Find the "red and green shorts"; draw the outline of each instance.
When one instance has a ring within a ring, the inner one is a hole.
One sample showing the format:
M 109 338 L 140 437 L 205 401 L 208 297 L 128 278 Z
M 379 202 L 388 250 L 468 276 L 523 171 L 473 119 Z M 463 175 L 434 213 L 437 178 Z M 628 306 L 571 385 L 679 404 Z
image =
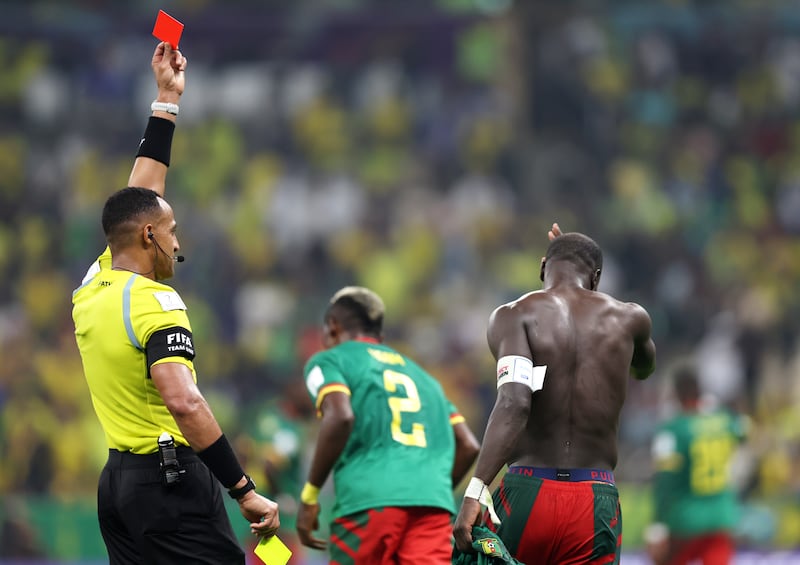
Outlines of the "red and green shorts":
M 672 537 L 671 542 L 670 557 L 667 561 L 668 565 L 687 565 L 694 561 L 716 565 L 732 563 L 735 551 L 735 545 L 732 535 L 727 532 L 710 532 L 687 539 Z
M 335 519 L 330 527 L 330 565 L 413 565 L 422 563 L 436 565 L 451 565 L 452 536 L 451 513 L 443 509 L 427 507 L 386 507 L 377 509 L 370 509 Z
M 568 565 L 602 565 L 619 563 L 622 537 L 622 521 L 617 488 L 611 481 L 581 480 L 574 482 L 567 480 L 551 480 L 511 472 L 506 474 L 492 497 L 501 525 L 495 528 L 487 518 L 488 527 L 494 529 L 514 557 L 524 563 Z

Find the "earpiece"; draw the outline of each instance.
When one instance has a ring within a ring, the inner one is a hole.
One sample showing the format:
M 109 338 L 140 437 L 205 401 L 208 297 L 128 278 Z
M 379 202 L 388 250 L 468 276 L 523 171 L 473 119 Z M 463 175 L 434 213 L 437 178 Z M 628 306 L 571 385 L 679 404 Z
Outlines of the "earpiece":
M 147 236 L 154 244 L 158 251 L 160 251 L 166 255 L 171 259 L 176 262 L 182 262 L 185 260 L 184 256 L 179 255 L 177 256 L 173 256 L 166 253 L 161 247 L 156 240 L 152 231 L 148 230 Z

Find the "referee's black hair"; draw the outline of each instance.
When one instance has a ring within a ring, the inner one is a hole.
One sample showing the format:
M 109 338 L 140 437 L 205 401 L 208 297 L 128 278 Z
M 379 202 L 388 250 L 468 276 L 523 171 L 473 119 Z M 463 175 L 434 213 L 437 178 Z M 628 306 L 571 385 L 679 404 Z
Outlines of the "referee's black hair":
M 348 332 L 357 332 L 376 337 L 381 337 L 385 308 L 383 301 L 376 293 L 364 287 L 350 286 L 343 288 L 334 294 L 326 311 L 325 319 L 335 318 Z
M 160 210 L 159 197 L 157 193 L 149 189 L 137 187 L 127 187 L 116 192 L 107 199 L 102 212 L 102 226 L 109 244 L 120 243 L 119 238 L 129 231 L 131 226 L 125 226 L 146 214 L 152 214 Z
M 546 261 L 565 260 L 584 267 L 591 272 L 602 270 L 603 260 L 603 254 L 598 244 L 591 238 L 583 234 L 575 232 L 570 232 L 557 237 L 550 243 L 545 256 Z

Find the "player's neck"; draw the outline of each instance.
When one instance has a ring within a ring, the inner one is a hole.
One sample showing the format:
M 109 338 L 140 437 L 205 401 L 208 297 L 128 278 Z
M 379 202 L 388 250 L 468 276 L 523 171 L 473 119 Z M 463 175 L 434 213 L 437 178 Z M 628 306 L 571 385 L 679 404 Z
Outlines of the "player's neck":
M 352 338 L 356 341 L 375 344 L 379 344 L 382 342 L 376 338 L 372 336 L 369 336 L 361 334 Z
M 586 283 L 585 277 L 572 273 L 559 273 L 545 278 L 544 288 L 548 290 L 568 288 L 581 288 L 591 290 L 589 286 Z
M 699 400 L 689 400 L 684 402 L 683 407 L 683 411 L 687 413 L 698 413 L 700 410 L 700 404 Z
M 592 290 L 593 278 L 591 273 L 587 273 L 585 268 L 581 268 L 570 261 L 562 260 L 550 261 L 546 263 L 544 273 L 544 289 L 551 289 L 559 288 L 563 289 L 582 288 L 588 290 Z

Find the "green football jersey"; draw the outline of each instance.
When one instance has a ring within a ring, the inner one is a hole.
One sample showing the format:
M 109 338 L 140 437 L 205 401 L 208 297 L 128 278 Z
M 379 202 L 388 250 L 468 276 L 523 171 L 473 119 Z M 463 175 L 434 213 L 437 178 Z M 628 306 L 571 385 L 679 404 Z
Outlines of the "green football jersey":
M 656 473 L 654 478 L 655 518 L 668 526 L 672 534 L 687 537 L 714 531 L 731 530 L 737 523 L 739 516 L 739 507 L 736 494 L 731 484 L 730 465 L 734 453 L 744 434 L 744 421 L 725 411 L 716 411 L 699 414 L 682 414 L 663 424 L 659 429 L 653 441 L 653 457 Z
M 370 508 L 424 506 L 441 508 L 454 513 L 451 477 L 455 448 L 453 425 L 464 420 L 445 396 L 439 382 L 411 360 L 385 345 L 373 341 L 358 340 L 345 342 L 331 349 L 315 354 L 307 363 L 304 371 L 308 390 L 319 412 L 323 400 L 330 392 L 342 392 L 349 395 L 355 420 L 353 429 L 344 450 L 333 469 L 336 502 L 332 512 L 334 519 Z

